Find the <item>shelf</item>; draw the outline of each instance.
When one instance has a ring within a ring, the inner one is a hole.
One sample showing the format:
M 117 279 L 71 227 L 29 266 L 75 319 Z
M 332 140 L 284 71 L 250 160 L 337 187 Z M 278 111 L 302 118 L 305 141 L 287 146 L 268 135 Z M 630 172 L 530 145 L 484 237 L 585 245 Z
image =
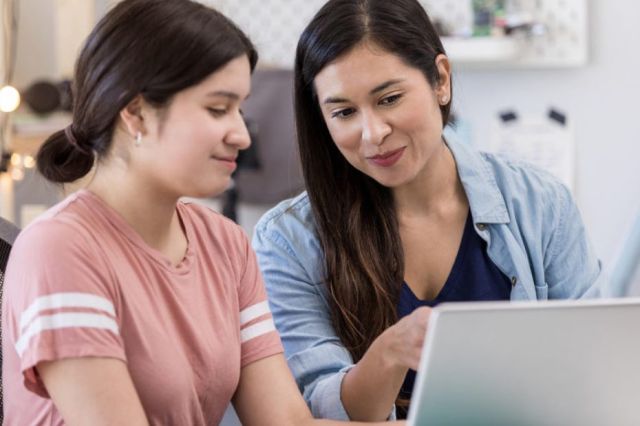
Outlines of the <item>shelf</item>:
M 477 65 L 501 63 L 506 63 L 518 60 L 522 51 L 524 40 L 508 37 L 477 37 L 465 38 L 443 37 L 442 40 L 448 56 L 454 64 L 464 64 Z

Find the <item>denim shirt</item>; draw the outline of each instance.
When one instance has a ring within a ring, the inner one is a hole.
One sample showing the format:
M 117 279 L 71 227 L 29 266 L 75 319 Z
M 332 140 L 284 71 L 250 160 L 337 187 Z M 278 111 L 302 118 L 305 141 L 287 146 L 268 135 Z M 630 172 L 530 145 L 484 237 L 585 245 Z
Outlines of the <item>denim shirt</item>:
M 512 282 L 511 300 L 573 299 L 600 296 L 601 266 L 588 239 L 578 210 L 568 190 L 549 174 L 526 164 L 511 162 L 491 154 L 478 152 L 454 139 L 448 139 L 447 143 L 454 156 L 458 173 L 469 201 L 476 233 L 487 242 L 487 251 L 490 258 Z M 289 365 L 306 401 L 315 417 L 348 420 L 340 395 L 341 382 L 347 371 L 353 367 L 353 361 L 332 327 L 326 290 L 324 255 L 317 234 L 310 202 L 306 192 L 282 202 L 264 215 L 256 226 L 253 243 L 264 278 L 276 325 L 281 335 Z M 395 409 L 390 407 L 391 419 L 395 418 Z

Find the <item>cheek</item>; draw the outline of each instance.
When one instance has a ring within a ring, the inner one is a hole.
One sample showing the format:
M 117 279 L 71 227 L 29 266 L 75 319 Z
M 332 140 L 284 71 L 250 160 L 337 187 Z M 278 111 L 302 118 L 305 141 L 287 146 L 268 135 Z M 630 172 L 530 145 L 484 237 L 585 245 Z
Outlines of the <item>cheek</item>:
M 171 134 L 166 135 L 170 137 L 172 148 L 175 151 L 180 152 L 184 155 L 189 155 L 190 153 L 194 156 L 202 155 L 203 151 L 211 150 L 213 146 L 222 141 L 222 133 L 217 126 L 213 126 L 205 122 L 196 122 L 194 123 L 187 123 L 183 126 L 173 128 Z
M 341 152 L 345 153 L 345 151 L 353 151 L 358 149 L 360 145 L 361 134 L 355 122 L 329 122 L 327 125 L 328 129 L 333 141 Z
M 402 116 L 397 118 L 402 121 L 402 127 L 406 129 L 409 132 L 426 132 L 433 133 L 442 131 L 442 116 L 437 102 L 416 102 L 412 105 L 408 105 L 408 107 L 403 109 Z

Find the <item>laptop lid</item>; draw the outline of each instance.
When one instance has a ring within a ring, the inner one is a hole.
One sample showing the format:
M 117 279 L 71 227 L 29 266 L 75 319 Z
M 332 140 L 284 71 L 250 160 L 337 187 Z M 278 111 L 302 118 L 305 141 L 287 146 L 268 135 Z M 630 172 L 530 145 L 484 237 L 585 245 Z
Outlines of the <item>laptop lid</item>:
M 408 425 L 599 425 L 640 425 L 640 299 L 527 302 L 476 302 L 444 304 L 435 308 L 431 317 L 408 418 Z

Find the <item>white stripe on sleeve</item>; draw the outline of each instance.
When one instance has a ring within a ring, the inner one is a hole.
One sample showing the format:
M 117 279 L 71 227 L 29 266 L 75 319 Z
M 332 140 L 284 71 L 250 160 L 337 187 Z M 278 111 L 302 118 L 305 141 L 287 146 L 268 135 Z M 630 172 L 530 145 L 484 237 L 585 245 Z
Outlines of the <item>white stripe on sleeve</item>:
M 52 315 L 46 315 L 36 318 L 18 340 L 16 344 L 16 350 L 21 357 L 27 347 L 29 340 L 34 336 L 46 330 L 52 330 L 66 328 L 84 328 L 105 329 L 110 331 L 117 335 L 119 334 L 118 326 L 114 319 L 102 314 L 80 313 L 59 313 Z
M 27 324 L 37 316 L 39 312 L 46 310 L 64 308 L 70 308 L 93 309 L 106 312 L 115 317 L 115 310 L 113 304 L 107 299 L 103 297 L 88 293 L 71 292 L 65 293 L 55 293 L 37 298 L 21 315 L 20 324 L 21 332 Z
M 244 343 L 252 339 L 276 330 L 272 317 L 241 330 L 241 342 Z
M 268 306 L 268 301 L 264 301 L 253 305 L 245 309 L 240 312 L 240 322 L 241 326 L 246 324 L 251 321 L 263 315 L 270 313 L 269 304 Z

